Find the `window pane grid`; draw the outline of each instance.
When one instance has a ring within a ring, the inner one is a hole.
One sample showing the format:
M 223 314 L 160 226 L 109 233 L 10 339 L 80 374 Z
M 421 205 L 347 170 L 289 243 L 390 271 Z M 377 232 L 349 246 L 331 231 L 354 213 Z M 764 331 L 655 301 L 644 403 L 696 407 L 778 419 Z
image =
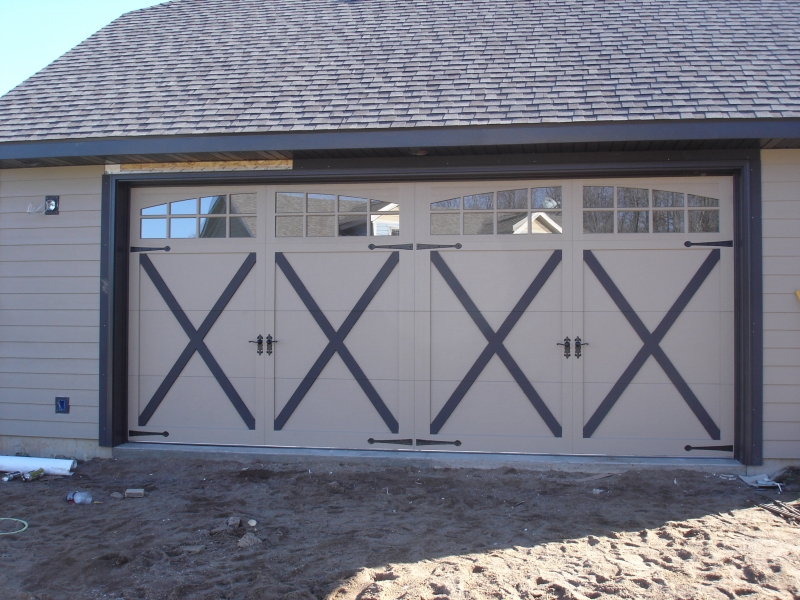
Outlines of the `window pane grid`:
M 382 200 L 345 195 L 297 192 L 277 192 L 275 202 L 275 237 L 348 237 L 371 236 L 399 236 L 399 204 Z
M 562 186 L 510 189 L 472 194 L 430 202 L 430 235 L 495 235 L 546 234 L 562 232 Z
M 719 199 L 692 195 L 679 192 L 640 188 L 601 186 L 583 186 L 583 233 L 688 233 L 696 233 L 719 232 Z
M 173 201 L 141 209 L 140 214 L 140 239 L 151 239 L 244 238 L 253 238 L 257 236 L 257 195 L 253 192 L 227 195 L 217 195 Z

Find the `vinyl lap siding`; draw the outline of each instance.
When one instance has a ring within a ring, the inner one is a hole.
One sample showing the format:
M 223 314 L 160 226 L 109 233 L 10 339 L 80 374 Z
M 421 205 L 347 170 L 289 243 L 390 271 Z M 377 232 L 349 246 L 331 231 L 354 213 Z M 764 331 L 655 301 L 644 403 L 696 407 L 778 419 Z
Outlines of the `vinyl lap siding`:
M 102 167 L 67 167 L 61 168 L 0 170 L 0 435 L 97 440 L 98 422 L 98 372 L 100 217 Z M 60 215 L 27 214 L 28 205 L 42 206 L 45 195 L 60 195 Z M 71 414 L 55 414 L 54 401 L 55 396 L 70 396 Z
M 764 457 L 777 459 L 800 458 L 800 304 L 794 290 L 800 290 L 800 150 L 767 150 L 762 152 L 764 309 Z

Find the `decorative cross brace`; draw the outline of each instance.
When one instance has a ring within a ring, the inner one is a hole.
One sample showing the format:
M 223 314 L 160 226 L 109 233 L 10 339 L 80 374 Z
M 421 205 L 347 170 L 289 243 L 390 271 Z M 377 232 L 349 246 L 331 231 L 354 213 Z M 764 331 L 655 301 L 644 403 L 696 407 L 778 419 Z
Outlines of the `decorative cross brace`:
M 180 306 L 147 254 L 140 255 L 140 264 L 189 338 L 189 342 L 143 411 L 138 420 L 139 426 L 145 426 L 167 394 L 196 351 L 200 355 L 244 422 L 250 430 L 255 430 L 255 419 L 205 344 L 204 339 L 253 267 L 256 262 L 256 254 L 251 252 L 197 330 Z
M 438 251 L 431 251 L 431 261 L 486 339 L 487 345 L 430 425 L 430 434 L 437 434 L 452 414 L 494 355 L 498 356 L 555 437 L 562 437 L 562 428 L 504 345 L 504 341 L 563 258 L 561 250 L 555 250 L 496 333 L 491 327 L 443 259 Z
M 310 389 L 334 354 L 338 353 L 344 363 L 392 433 L 399 433 L 399 424 L 359 365 L 344 344 L 346 338 L 393 270 L 399 262 L 399 252 L 393 251 L 338 330 L 334 329 L 282 252 L 276 253 L 275 258 L 277 264 L 301 300 L 313 317 L 329 341 L 327 345 L 275 420 L 273 429 L 281 430 Z
M 714 249 L 709 255 L 654 331 L 650 332 L 603 268 L 591 250 L 584 250 L 584 261 L 593 273 L 643 342 L 642 347 L 594 413 L 584 426 L 583 437 L 590 438 L 650 356 L 653 356 L 712 439 L 720 440 L 720 430 L 678 371 L 659 345 L 682 312 L 699 289 L 720 259 L 720 250 Z

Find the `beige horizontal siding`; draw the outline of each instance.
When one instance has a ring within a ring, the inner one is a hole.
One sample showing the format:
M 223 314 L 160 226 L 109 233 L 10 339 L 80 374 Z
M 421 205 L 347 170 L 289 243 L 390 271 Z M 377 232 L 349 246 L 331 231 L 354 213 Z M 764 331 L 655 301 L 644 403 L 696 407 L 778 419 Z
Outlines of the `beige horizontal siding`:
M 764 458 L 787 459 L 800 458 L 800 304 L 794 290 L 800 290 L 800 150 L 769 150 L 762 152 L 763 241 L 764 301 Z
M 67 167 L 57 168 L 0 170 L 0 435 L 85 439 L 97 439 L 99 344 L 100 203 L 102 167 Z M 39 210 L 46 195 L 60 195 L 60 214 L 50 216 L 28 212 L 29 206 Z M 55 396 L 69 396 L 71 409 L 69 414 L 55 414 Z

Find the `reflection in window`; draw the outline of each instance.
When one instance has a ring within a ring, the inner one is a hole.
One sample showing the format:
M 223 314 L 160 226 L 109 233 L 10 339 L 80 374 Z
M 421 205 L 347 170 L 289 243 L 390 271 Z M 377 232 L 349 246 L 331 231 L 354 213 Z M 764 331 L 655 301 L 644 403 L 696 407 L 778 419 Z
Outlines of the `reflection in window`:
M 170 203 L 170 215 L 192 215 L 197 214 L 197 199 L 191 199 L 189 200 L 185 200 L 173 202 Z
M 450 210 L 459 210 L 461 198 L 452 198 L 454 199 L 449 199 L 435 202 L 431 203 L 431 211 Z
M 494 215 L 491 213 L 464 213 L 464 234 L 471 235 L 490 235 L 494 233 Z
M 653 233 L 684 233 L 684 211 L 656 210 L 653 213 Z
M 649 230 L 649 211 L 618 211 L 618 233 L 647 233 Z
M 280 192 L 276 194 L 276 213 L 302 213 L 305 200 L 305 194 L 301 193 L 282 193 Z
M 719 200 L 714 198 L 705 197 L 689 194 L 688 195 L 688 207 L 719 207 Z
M 531 196 L 532 204 L 532 209 L 558 209 L 562 208 L 562 189 L 559 185 L 558 187 L 553 187 L 533 188 Z
M 614 208 L 614 187 L 608 186 L 585 186 L 583 189 L 583 208 Z
M 307 201 L 307 212 L 312 213 L 331 213 L 335 212 L 335 195 L 309 193 Z
M 533 234 L 561 234 L 563 230 L 562 223 L 562 211 L 550 211 L 548 212 L 533 212 L 531 216 L 531 229 Z
M 226 238 L 226 218 L 218 218 L 200 218 L 200 238 Z
M 339 229 L 338 227 L 338 234 L 340 237 L 345 236 L 367 236 L 367 222 L 366 215 L 340 216 L 338 218 Z
M 498 205 L 498 209 L 513 210 L 524 210 L 528 208 L 528 190 L 527 189 L 521 189 L 504 191 L 500 191 L 497 193 Z
M 370 215 L 370 226 L 371 228 L 370 235 L 377 236 L 395 236 L 399 235 L 399 214 L 382 214 L 376 215 Z
M 141 216 L 166 215 L 167 213 L 167 204 L 162 204 L 153 206 L 141 209 Z
M 303 216 L 278 216 L 276 219 L 276 237 L 303 237 Z
M 684 207 L 684 193 L 657 190 L 653 190 L 653 207 Z
M 460 226 L 461 214 L 439 214 L 433 213 L 430 215 L 431 225 L 430 230 L 432 235 L 459 235 L 461 232 Z
M 297 192 L 277 192 L 276 197 L 276 214 L 275 229 L 277 237 L 325 237 L 382 236 L 399 235 L 399 206 L 396 202 L 343 195 Z M 296 217 L 288 216 L 288 213 L 297 213 Z M 305 214 L 305 232 L 303 228 Z
M 255 216 L 249 217 L 230 217 L 230 238 L 255 238 L 257 231 L 257 220 Z
M 212 196 L 210 197 L 206 197 L 200 198 L 200 214 L 226 214 L 227 210 L 226 205 L 226 196 Z M 255 208 L 253 210 L 248 212 L 255 212 Z
M 161 219 L 141 219 L 141 231 L 140 238 L 142 239 L 167 238 L 167 221 L 166 217 Z
M 592 234 L 597 233 L 614 233 L 614 211 L 594 211 L 583 213 L 583 227 L 584 233 Z
M 197 223 L 195 218 L 172 218 L 170 221 L 170 238 L 195 238 L 197 235 Z
M 464 207 L 465 210 L 492 210 L 494 205 L 493 199 L 494 195 L 493 193 L 485 193 L 481 194 L 473 195 L 463 197 Z
M 719 210 L 689 210 L 689 233 L 706 233 L 719 232 Z
M 368 200 L 363 198 L 356 198 L 344 196 L 339 196 L 339 212 L 355 212 L 366 213 Z
M 619 187 L 617 188 L 618 200 L 618 208 L 649 208 L 649 189 L 643 189 Z
M 497 234 L 528 234 L 528 212 L 498 212 L 497 219 Z M 498 197 L 498 203 L 500 202 Z
M 140 235 L 142 239 L 161 239 L 165 238 L 178 239 L 244 237 L 256 237 L 256 228 L 257 196 L 254 192 L 229 195 L 215 195 L 169 202 L 141 209 Z M 165 215 L 161 218 L 152 218 L 153 215 Z M 241 215 L 236 217 L 228 216 L 232 214 Z
M 334 237 L 336 232 L 335 229 L 335 217 L 333 216 L 311 215 L 307 217 L 307 228 L 306 233 L 307 237 Z

